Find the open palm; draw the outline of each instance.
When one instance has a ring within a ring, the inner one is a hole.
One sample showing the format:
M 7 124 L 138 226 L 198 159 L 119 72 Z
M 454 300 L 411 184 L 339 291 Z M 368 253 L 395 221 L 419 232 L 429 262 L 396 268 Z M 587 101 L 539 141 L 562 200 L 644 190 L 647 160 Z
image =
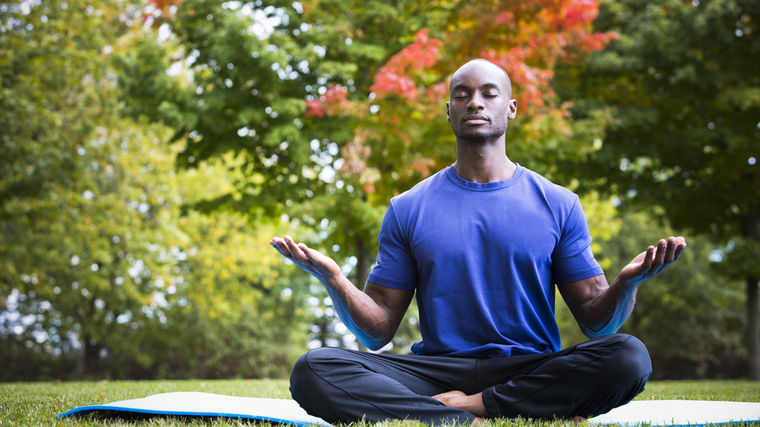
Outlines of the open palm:
M 655 277 L 661 273 L 675 261 L 679 258 L 686 246 L 684 237 L 670 237 L 667 241 L 663 239 L 659 241 L 657 246 L 651 246 L 644 252 L 635 257 L 630 263 L 621 270 L 620 278 L 631 284 L 637 284 Z
M 341 275 L 340 268 L 334 260 L 313 249 L 309 248 L 303 243 L 296 244 L 292 238 L 286 235 L 284 238 L 274 237 L 269 243 L 284 256 L 292 261 L 298 266 L 311 274 L 324 283 Z

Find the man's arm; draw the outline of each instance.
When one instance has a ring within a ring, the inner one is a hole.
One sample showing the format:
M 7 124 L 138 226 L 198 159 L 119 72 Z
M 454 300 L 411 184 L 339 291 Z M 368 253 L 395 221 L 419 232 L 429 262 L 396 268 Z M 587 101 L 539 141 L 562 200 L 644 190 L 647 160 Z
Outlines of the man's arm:
M 559 286 L 559 290 L 583 332 L 589 339 L 616 332 L 627 319 L 633 309 L 637 289 L 641 283 L 658 275 L 679 258 L 686 246 L 684 237 L 671 237 L 667 240 L 659 240 L 657 247 L 651 246 L 623 268 L 613 283 L 609 286 L 604 274 Z
M 368 281 L 363 292 L 357 289 L 341 272 L 335 261 L 319 252 L 308 247 L 302 243 L 296 244 L 290 236 L 274 237 L 269 243 L 282 254 L 304 270 L 312 274 L 324 284 L 334 304 L 339 316 L 348 329 L 370 350 L 379 350 L 392 339 L 412 299 L 414 291 L 400 290 L 379 285 Z

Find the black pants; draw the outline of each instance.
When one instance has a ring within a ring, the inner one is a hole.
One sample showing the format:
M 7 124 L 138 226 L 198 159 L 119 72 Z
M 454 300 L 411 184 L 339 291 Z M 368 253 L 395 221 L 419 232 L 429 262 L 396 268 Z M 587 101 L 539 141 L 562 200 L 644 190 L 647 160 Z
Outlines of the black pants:
M 556 353 L 484 359 L 407 355 L 381 355 L 344 349 L 322 348 L 309 351 L 297 361 L 290 378 L 292 396 L 307 412 L 332 423 L 348 423 L 363 419 L 373 422 L 391 419 L 413 419 L 433 425 L 456 422 L 469 425 L 475 416 L 467 411 L 447 407 L 429 396 L 458 389 L 469 395 L 483 391 L 483 400 L 489 417 L 553 419 L 564 419 L 579 415 L 585 417 L 599 415 L 628 402 L 641 392 L 651 372 L 651 362 L 645 346 L 631 335 L 614 334 L 583 343 Z

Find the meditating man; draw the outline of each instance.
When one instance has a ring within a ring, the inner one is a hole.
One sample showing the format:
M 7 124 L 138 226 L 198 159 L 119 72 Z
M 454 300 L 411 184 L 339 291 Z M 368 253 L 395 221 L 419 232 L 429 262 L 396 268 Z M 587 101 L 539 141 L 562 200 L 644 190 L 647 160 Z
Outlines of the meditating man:
M 588 227 L 577 195 L 508 159 L 504 142 L 508 123 L 518 111 L 507 72 L 486 60 L 472 60 L 457 70 L 451 78 L 446 114 L 456 138 L 457 162 L 391 200 L 380 230 L 378 260 L 362 292 L 350 283 L 333 260 L 287 236 L 273 238 L 271 244 L 283 255 L 324 283 L 342 321 L 368 349 L 380 349 L 392 339 L 416 290 L 422 341 L 413 344 L 411 355 L 375 354 L 335 348 L 317 348 L 300 357 L 291 374 L 291 395 L 308 412 L 329 422 L 379 421 L 389 419 L 415 419 L 433 425 L 448 423 L 478 423 L 484 418 L 520 416 L 543 419 L 571 419 L 601 414 L 626 403 L 643 390 L 652 368 L 646 347 L 634 337 L 615 333 L 631 313 L 638 285 L 663 271 L 680 256 L 686 245 L 682 237 L 660 240 L 626 266 L 609 286 L 591 251 Z M 561 351 L 559 334 L 554 315 L 555 284 L 590 341 Z

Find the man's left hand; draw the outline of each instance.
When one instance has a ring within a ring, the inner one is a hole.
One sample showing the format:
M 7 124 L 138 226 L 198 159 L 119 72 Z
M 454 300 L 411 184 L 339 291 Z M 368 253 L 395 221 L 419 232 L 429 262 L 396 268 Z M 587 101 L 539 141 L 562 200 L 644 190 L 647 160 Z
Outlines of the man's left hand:
M 651 246 L 644 252 L 635 257 L 627 266 L 623 268 L 619 276 L 620 279 L 629 285 L 636 285 L 657 276 L 661 273 L 671 264 L 679 258 L 686 246 L 685 238 L 680 237 L 670 237 L 667 241 L 663 239 L 659 241 L 657 247 Z

